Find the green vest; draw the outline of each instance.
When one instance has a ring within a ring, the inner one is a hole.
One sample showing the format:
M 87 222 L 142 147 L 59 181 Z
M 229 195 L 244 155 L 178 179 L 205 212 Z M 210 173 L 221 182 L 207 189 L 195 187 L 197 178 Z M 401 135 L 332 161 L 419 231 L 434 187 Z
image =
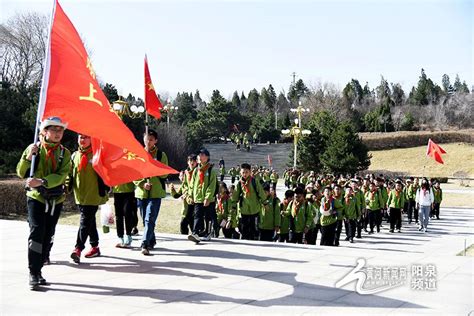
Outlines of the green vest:
M 53 173 L 52 163 L 51 159 L 46 160 L 47 150 L 41 145 L 36 160 L 40 159 L 34 173 L 34 178 L 45 179 L 47 182 L 47 188 L 53 188 L 65 183 L 67 177 L 69 173 L 71 164 L 71 153 L 67 148 L 60 146 L 54 151 L 54 157 L 59 165 Z M 31 162 L 26 159 L 30 153 L 32 145 L 29 145 L 24 151 L 17 165 L 16 170 L 17 175 L 21 178 L 28 178 L 31 166 Z M 40 202 L 45 203 L 44 199 L 36 189 L 32 189 L 25 192 L 27 196 Z M 56 203 L 62 203 L 65 199 L 65 193 L 61 196 L 55 199 Z M 61 151 L 63 151 L 63 157 L 61 163 L 60 161 Z
M 387 203 L 388 207 L 391 208 L 403 209 L 405 201 L 405 197 L 403 193 L 404 192 L 399 192 L 398 196 L 397 198 L 396 190 L 394 189 L 392 190 L 391 190 L 388 196 Z
M 313 206 L 305 200 L 297 212 L 296 216 L 293 216 L 292 211 L 294 201 L 291 201 L 288 206 L 286 211 L 290 217 L 290 221 L 292 228 L 296 233 L 300 233 L 304 232 L 304 229 L 307 228 L 309 229 L 313 220 L 314 214 Z
M 135 197 L 140 199 L 163 198 L 166 196 L 166 188 L 165 181 L 168 175 L 163 175 L 161 176 L 156 176 L 144 179 L 133 181 L 136 186 L 135 191 Z M 156 151 L 152 156 L 153 159 L 158 160 L 163 164 L 168 165 L 168 158 L 165 152 L 160 151 Z M 148 180 L 152 185 L 151 190 L 145 190 L 143 187 Z M 161 152 L 161 159 L 157 159 L 159 152 Z
M 276 227 L 278 227 L 281 225 L 280 210 L 280 200 L 277 198 L 268 197 L 264 202 L 261 208 L 260 216 L 259 229 L 268 229 L 272 230 Z
M 189 188 L 190 188 L 189 193 L 195 203 L 203 203 L 206 199 L 210 202 L 216 202 L 217 173 L 211 164 L 204 173 L 204 180 L 202 184 L 200 182 L 200 170 L 202 167 L 201 163 L 195 170 L 192 177 Z

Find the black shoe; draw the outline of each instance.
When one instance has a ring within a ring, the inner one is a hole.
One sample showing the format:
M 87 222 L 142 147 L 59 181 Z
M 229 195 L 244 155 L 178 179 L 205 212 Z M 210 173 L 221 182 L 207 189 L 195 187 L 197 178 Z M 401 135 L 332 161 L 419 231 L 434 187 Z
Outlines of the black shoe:
M 356 238 L 360 239 L 361 237 L 362 239 L 361 235 L 357 235 Z
M 440 218 L 438 217 L 435 218 L 438 220 L 440 220 Z
M 381 232 L 380 231 L 380 227 L 377 227 L 377 233 Z
M 346 237 L 345 240 L 345 241 L 349 241 L 350 239 L 350 237 Z
M 392 229 L 389 230 L 390 233 L 394 233 L 394 230 Z
M 334 243 L 335 246 L 339 246 L 339 241 L 335 241 L 335 245 Z
M 40 284 L 38 277 L 38 275 L 30 273 L 29 278 L 29 284 L 30 290 L 36 290 Z
M 47 283 L 46 279 L 42 276 L 41 272 L 37 275 L 40 286 L 41 285 L 47 285 Z
M 135 227 L 134 227 L 131 232 L 131 235 L 134 236 L 138 235 L 138 229 Z
M 352 238 L 350 238 L 350 243 L 354 243 L 354 239 Z
M 369 233 L 369 235 L 374 234 L 374 231 L 372 230 L 370 231 L 369 231 L 368 235 Z
M 48 258 L 45 258 L 43 264 L 44 265 L 50 265 L 51 264 L 49 256 Z

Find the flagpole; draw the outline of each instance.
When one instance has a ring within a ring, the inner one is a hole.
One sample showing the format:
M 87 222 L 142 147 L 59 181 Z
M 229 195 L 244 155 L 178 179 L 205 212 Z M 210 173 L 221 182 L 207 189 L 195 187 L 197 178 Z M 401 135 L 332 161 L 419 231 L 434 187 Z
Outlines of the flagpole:
M 37 143 L 39 139 L 39 125 L 43 115 L 46 99 L 45 101 L 49 81 L 50 61 L 51 34 L 55 12 L 57 0 L 53 0 L 53 4 L 49 24 L 49 29 L 47 41 L 47 45 L 45 49 L 45 55 L 44 62 L 40 93 L 39 97 L 37 113 L 35 125 L 35 130 L 33 144 Z M 37 155 L 35 152 L 32 156 L 30 171 L 29 176 L 31 179 L 34 175 Z

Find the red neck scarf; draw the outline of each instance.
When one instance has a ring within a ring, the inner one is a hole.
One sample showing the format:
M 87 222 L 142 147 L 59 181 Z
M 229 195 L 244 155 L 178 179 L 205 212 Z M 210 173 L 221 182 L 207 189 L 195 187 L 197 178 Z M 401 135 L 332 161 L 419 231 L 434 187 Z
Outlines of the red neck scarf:
M 243 179 L 243 178 L 240 180 L 242 188 L 245 192 L 245 196 L 248 197 L 249 197 L 251 192 L 250 191 L 250 185 L 249 185 L 252 178 L 251 176 L 246 180 Z
M 209 169 L 210 165 L 209 163 L 205 163 L 207 164 L 203 166 L 200 166 L 199 171 L 199 184 L 202 186 L 204 183 L 205 174 L 208 169 Z
M 227 194 L 224 194 L 218 198 L 218 212 L 222 214 L 224 213 L 224 209 L 223 202 L 227 201 L 229 197 L 228 196 Z
M 304 203 L 305 202 L 297 202 L 295 199 L 292 206 L 292 215 L 294 218 L 297 217 L 298 214 L 301 207 Z
M 80 162 L 78 166 L 78 171 L 80 172 L 86 168 L 89 161 L 88 156 L 89 153 L 92 153 L 92 147 L 90 146 L 86 148 L 79 148 L 81 156 L 80 157 Z
M 46 150 L 47 151 L 46 155 L 46 159 L 45 163 L 47 167 L 47 162 L 50 158 L 51 160 L 52 168 L 53 172 L 56 171 L 57 164 L 56 159 L 54 155 L 54 152 L 59 148 L 60 144 L 58 143 L 51 143 L 43 141 L 42 144 L 42 145 Z

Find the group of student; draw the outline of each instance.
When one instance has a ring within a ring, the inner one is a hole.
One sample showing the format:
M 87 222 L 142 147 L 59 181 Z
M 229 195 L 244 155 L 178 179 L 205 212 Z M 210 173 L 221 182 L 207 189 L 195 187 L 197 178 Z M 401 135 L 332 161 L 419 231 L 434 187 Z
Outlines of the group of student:
M 250 151 L 251 149 L 251 144 L 253 143 L 257 143 L 258 141 L 258 137 L 257 133 L 255 133 L 251 136 L 248 132 L 235 132 L 230 135 L 230 138 L 232 142 L 236 145 L 236 150 L 240 150 L 245 149 L 246 151 Z
M 346 240 L 352 242 L 364 231 L 370 234 L 380 231 L 383 216 L 390 218 L 390 232 L 401 231 L 402 211 L 407 212 L 409 222 L 420 219 L 420 230 L 426 231 L 431 216 L 439 217 L 439 208 L 442 198 L 442 192 L 438 182 L 429 183 L 428 179 L 407 179 L 405 185 L 399 180 L 385 182 L 382 177 L 369 176 L 362 178 L 326 175 L 319 175 L 312 171 L 303 173 L 295 169 L 286 170 L 284 176 L 285 184 L 289 187 L 281 201 L 276 194 L 278 173 L 259 167 L 251 167 L 247 162 L 232 168 L 231 183 L 228 187 L 223 180 L 225 175 L 223 158 L 216 169 L 210 161 L 210 152 L 204 148 L 187 158 L 187 169 L 180 174 L 181 184 L 178 189 L 171 183 L 171 195 L 182 200 L 182 217 L 179 229 L 193 242 L 207 241 L 222 234 L 225 238 L 315 244 L 321 232 L 320 245 L 338 246 L 343 225 L 345 226 Z M 110 189 L 114 196 L 115 216 L 119 248 L 130 248 L 133 234 L 137 234 L 138 208 L 144 228 L 140 246 L 142 255 L 149 255 L 156 243 L 155 228 L 162 200 L 166 195 L 165 175 L 141 179 L 111 188 L 107 187 L 93 168 L 91 138 L 87 135 L 78 134 L 78 150 L 72 153 L 60 143 L 68 124 L 57 117 L 51 117 L 41 122 L 39 142 L 28 146 L 23 153 L 17 166 L 18 177 L 26 178 L 28 220 L 30 231 L 28 242 L 29 285 L 32 290 L 47 283 L 42 274 L 42 267 L 50 263 L 50 253 L 54 239 L 56 226 L 67 194 L 72 192 L 80 213 L 80 221 L 74 248 L 70 256 L 75 263 L 80 263 L 82 254 L 88 241 L 91 247 L 85 254 L 86 259 L 101 256 L 96 220 L 97 209 L 108 201 Z M 157 146 L 158 134 L 150 129 L 144 135 L 143 141 L 147 152 L 156 160 L 168 165 L 168 158 Z
M 86 259 L 100 256 L 99 237 L 96 221 L 96 216 L 99 206 L 106 203 L 111 189 L 114 197 L 115 215 L 118 240 L 117 247 L 124 248 L 130 247 L 132 240 L 132 234 L 136 234 L 138 221 L 137 206 L 140 212 L 144 229 L 141 241 L 141 253 L 147 256 L 156 243 L 155 227 L 162 200 L 166 195 L 165 179 L 167 175 L 152 177 L 138 180 L 111 188 L 105 185 L 101 178 L 93 169 L 91 139 L 88 135 L 78 135 L 78 150 L 72 153 L 60 143 L 68 124 L 57 117 L 51 117 L 41 122 L 40 129 L 39 142 L 32 144 L 25 149 L 17 166 L 17 175 L 22 178 L 26 178 L 28 221 L 30 229 L 28 244 L 29 287 L 34 290 L 47 283 L 42 274 L 42 267 L 50 263 L 50 252 L 53 245 L 55 230 L 67 194 L 72 192 L 80 213 L 80 221 L 74 248 L 70 256 L 75 263 L 80 263 L 82 254 L 88 240 L 91 247 L 85 254 Z M 159 150 L 156 145 L 158 137 L 156 131 L 150 129 L 144 136 L 145 149 L 155 159 L 168 165 L 168 159 L 165 153 Z M 31 177 L 29 171 L 34 168 Z

